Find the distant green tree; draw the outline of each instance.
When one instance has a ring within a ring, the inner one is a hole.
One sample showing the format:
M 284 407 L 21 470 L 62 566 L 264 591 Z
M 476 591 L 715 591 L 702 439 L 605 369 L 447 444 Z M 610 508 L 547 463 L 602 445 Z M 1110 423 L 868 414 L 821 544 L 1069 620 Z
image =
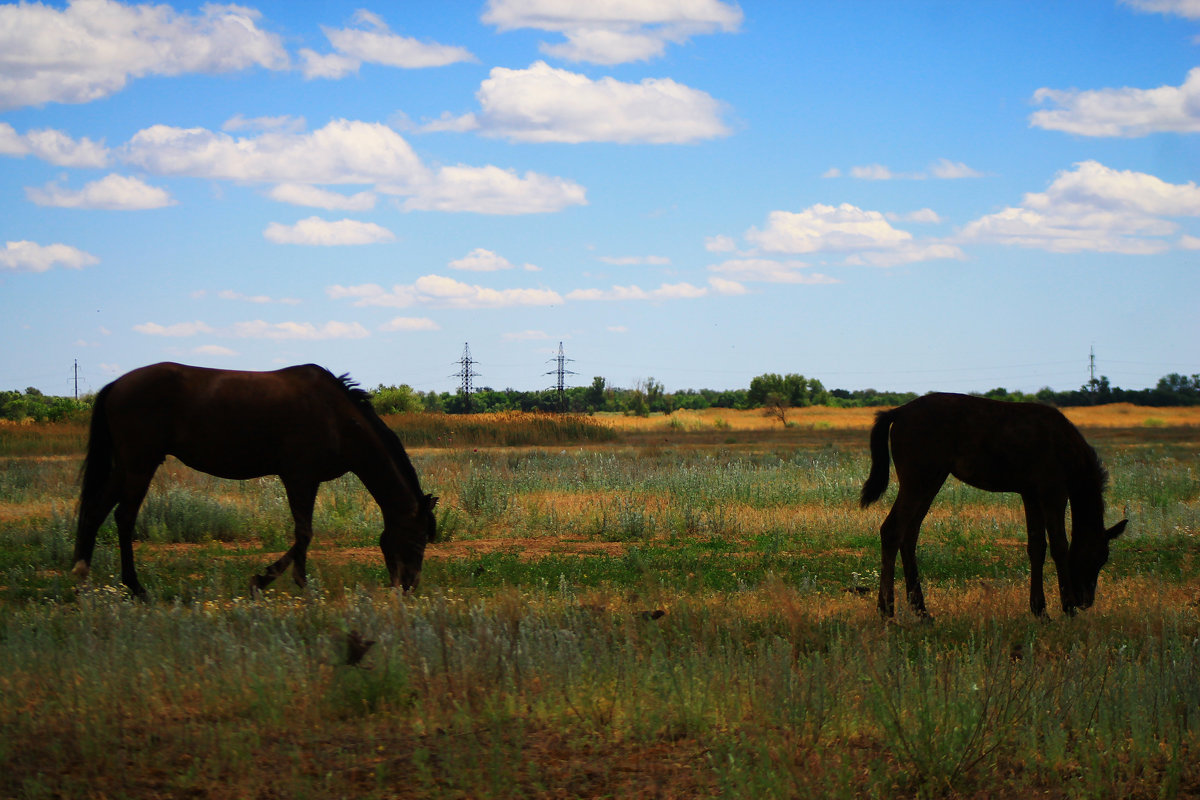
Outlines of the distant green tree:
M 605 378 L 601 376 L 597 376 L 593 378 L 591 386 L 586 389 L 584 399 L 588 410 L 595 411 L 605 410 L 606 400 L 607 383 Z
M 409 386 L 403 383 L 399 386 L 378 386 L 371 394 L 372 405 L 377 413 L 382 414 L 409 413 L 425 410 L 425 404 L 420 396 Z
M 804 407 L 828 403 L 829 395 L 819 380 L 806 378 L 802 375 L 796 374 L 781 375 L 774 373 L 767 373 L 752 379 L 747 397 L 750 407 L 767 407 L 769 397 L 776 395 L 775 405 L 782 403 L 789 407 Z

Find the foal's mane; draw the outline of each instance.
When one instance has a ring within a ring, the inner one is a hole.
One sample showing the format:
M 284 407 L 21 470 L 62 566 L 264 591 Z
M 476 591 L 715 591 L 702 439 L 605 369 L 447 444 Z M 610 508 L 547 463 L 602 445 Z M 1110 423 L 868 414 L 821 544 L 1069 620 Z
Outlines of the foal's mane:
M 325 369 L 330 378 L 336 383 L 357 408 L 375 432 L 390 454 L 405 480 L 409 482 L 414 492 L 420 497 L 422 493 L 417 474 L 397 434 L 381 419 L 372 406 L 370 394 L 346 373 L 338 376 Z

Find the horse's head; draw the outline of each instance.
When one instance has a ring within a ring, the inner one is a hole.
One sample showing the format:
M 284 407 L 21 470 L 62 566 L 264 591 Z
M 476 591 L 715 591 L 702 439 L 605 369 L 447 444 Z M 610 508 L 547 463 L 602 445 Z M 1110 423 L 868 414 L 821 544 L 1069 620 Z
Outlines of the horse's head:
M 1129 520 L 1123 520 L 1107 530 L 1101 526 L 1098 535 L 1086 540 L 1077 535 L 1073 537 L 1068 558 L 1070 578 L 1077 607 L 1081 609 L 1089 608 L 1094 602 L 1099 573 L 1109 557 L 1109 542 L 1122 534 Z M 1064 609 L 1070 611 L 1074 609 Z
M 404 521 L 401 531 L 386 526 L 380 540 L 380 545 L 389 571 L 392 586 L 407 591 L 416 588 L 419 583 L 426 545 L 436 539 L 436 518 L 434 511 L 438 498 L 427 494 L 420 499 L 416 515 Z

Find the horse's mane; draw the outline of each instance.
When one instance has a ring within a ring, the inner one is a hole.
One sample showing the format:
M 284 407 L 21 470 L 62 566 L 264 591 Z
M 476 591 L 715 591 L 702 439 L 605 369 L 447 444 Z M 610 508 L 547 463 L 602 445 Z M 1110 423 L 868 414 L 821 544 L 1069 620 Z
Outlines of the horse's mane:
M 370 394 L 346 373 L 336 377 L 330 370 L 324 370 L 359 410 L 386 447 L 404 478 L 411 483 L 414 491 L 419 497 L 422 493 L 417 473 L 410 460 L 397 434 L 382 420 L 373 407 Z

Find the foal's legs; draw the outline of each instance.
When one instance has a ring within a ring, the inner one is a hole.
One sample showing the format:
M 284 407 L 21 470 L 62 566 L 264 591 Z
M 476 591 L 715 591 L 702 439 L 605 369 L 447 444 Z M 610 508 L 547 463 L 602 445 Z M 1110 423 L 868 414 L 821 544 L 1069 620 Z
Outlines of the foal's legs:
M 907 597 L 910 605 L 919 616 L 927 617 L 916 558 L 916 548 L 921 523 L 948 473 L 940 472 L 924 478 L 906 478 L 898 474 L 900 486 L 895 502 L 881 527 L 881 546 L 882 556 L 878 605 L 881 616 L 890 617 L 894 615 L 894 577 L 896 553 L 900 553 L 905 579 Z
M 293 580 L 301 588 L 306 587 L 306 554 L 313 535 L 312 528 L 313 511 L 319 483 L 289 479 L 283 479 L 285 489 L 295 524 L 293 545 L 281 558 L 251 579 L 251 590 L 256 591 L 264 589 L 290 566 L 293 566 Z

